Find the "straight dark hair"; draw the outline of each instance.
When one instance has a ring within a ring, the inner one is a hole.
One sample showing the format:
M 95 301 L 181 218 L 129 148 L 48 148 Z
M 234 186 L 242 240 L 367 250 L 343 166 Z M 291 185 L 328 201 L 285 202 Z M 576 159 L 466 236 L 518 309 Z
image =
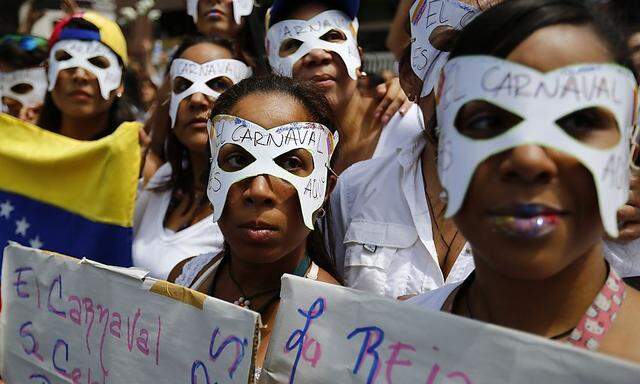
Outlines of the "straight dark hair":
M 535 32 L 545 27 L 564 24 L 584 26 L 591 26 L 607 45 L 615 61 L 619 64 L 629 67 L 628 51 L 621 32 L 609 19 L 597 13 L 582 2 L 575 0 L 507 0 L 485 11 L 469 23 L 461 32 L 450 55 L 450 58 L 466 55 L 489 55 L 501 58 L 505 58 L 521 43 Z
M 324 125 L 332 132 L 336 131 L 337 127 L 333 113 L 325 97 L 316 86 L 311 83 L 301 81 L 291 78 L 272 75 L 244 79 L 229 89 L 218 98 L 211 114 L 211 118 L 223 114 L 228 114 L 241 99 L 252 94 L 278 94 L 291 97 L 296 100 L 304 107 L 311 117 L 311 121 Z M 318 229 L 312 231 L 307 240 L 307 253 L 314 262 L 343 285 L 343 281 L 337 271 L 334 257 L 327 251 L 322 232 Z M 332 167 L 339 154 L 335 152 L 332 158 Z
M 168 133 L 166 139 L 166 144 L 165 149 L 167 162 L 171 165 L 171 174 L 167 179 L 162 181 L 156 186 L 150 189 L 154 191 L 159 192 L 171 190 L 177 190 L 185 193 L 190 205 L 195 198 L 195 190 L 193 168 L 190 161 L 189 150 L 178 139 L 170 126 L 170 118 L 168 114 L 163 117 Z M 168 76 L 173 61 L 181 57 L 188 48 L 199 44 L 213 44 L 228 49 L 233 55 L 234 51 L 231 42 L 225 39 L 205 37 L 201 35 L 187 36 L 181 43 L 176 50 L 168 64 L 166 71 Z M 209 171 L 207 167 L 206 172 L 198 176 L 206 186 Z

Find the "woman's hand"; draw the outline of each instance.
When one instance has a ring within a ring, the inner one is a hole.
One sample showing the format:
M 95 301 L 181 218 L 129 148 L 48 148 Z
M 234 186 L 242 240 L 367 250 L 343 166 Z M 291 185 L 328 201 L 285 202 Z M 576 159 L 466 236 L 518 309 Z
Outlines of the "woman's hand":
M 395 77 L 384 84 L 381 84 L 376 87 L 374 97 L 380 102 L 374 113 L 374 118 L 380 120 L 384 124 L 388 123 L 395 113 L 399 111 L 402 116 L 411 108 L 412 104 L 400 86 L 399 78 Z
M 636 169 L 631 169 L 630 184 L 630 190 L 629 199 L 626 205 L 619 209 L 617 214 L 619 230 L 619 237 L 611 240 L 622 243 L 626 243 L 640 238 L 640 171 Z

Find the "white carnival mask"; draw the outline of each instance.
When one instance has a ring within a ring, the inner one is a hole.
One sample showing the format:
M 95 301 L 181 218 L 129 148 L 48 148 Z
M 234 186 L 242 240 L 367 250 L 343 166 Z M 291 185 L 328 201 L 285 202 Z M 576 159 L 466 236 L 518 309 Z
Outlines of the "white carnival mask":
M 432 39 L 437 40 L 438 35 L 443 39 L 451 38 L 446 34 L 463 29 L 480 11 L 476 8 L 456 0 L 416 0 L 410 10 L 411 46 L 411 66 L 417 77 L 423 80 L 423 86 L 420 97 L 424 97 L 431 93 L 442 69 L 447 61 L 449 53 L 432 46 Z
M 287 181 L 296 189 L 305 225 L 310 229 L 314 228 L 313 215 L 324 203 L 331 157 L 338 142 L 338 133 L 333 134 L 324 125 L 307 122 L 296 122 L 268 129 L 241 118 L 225 115 L 217 115 L 209 126 L 210 147 L 213 159 L 208 187 L 208 196 L 214 207 L 213 220 L 217 221 L 223 212 L 229 189 L 234 183 L 260 175 L 271 175 Z M 280 156 L 295 149 L 304 149 L 313 156 L 313 171 L 308 175 L 303 177 L 294 174 L 281 167 L 275 160 Z M 226 145 L 238 145 L 256 159 L 252 163 L 239 170 L 227 172 L 220 167 L 219 151 Z
M 175 126 L 178 108 L 181 101 L 186 98 L 196 93 L 200 93 L 217 99 L 221 93 L 211 88 L 208 84 L 211 80 L 222 77 L 226 77 L 234 84 L 251 76 L 252 70 L 242 62 L 234 59 L 220 59 L 201 64 L 185 59 L 175 59 L 171 65 L 170 74 L 172 83 L 178 78 L 183 78 L 191 84 L 186 88 L 177 94 L 172 86 L 172 90 L 169 113 L 171 118 L 171 127 Z
M 448 199 L 446 217 L 451 217 L 461 208 L 470 182 L 478 165 L 491 156 L 522 145 L 531 144 L 554 149 L 575 157 L 592 174 L 598 197 L 600 215 L 606 232 L 613 237 L 617 237 L 618 233 L 616 212 L 627 201 L 629 190 L 630 135 L 634 124 L 634 113 L 637 85 L 633 74 L 625 68 L 612 64 L 586 64 L 574 65 L 543 73 L 529 67 L 488 56 L 468 56 L 452 59 L 445 67 L 437 101 L 437 114 L 440 130 L 438 164 L 438 173 Z M 592 146 L 569 135 L 558 123 L 560 119 L 580 110 L 594 107 L 603 109 L 613 115 L 620 132 L 620 139 L 615 145 L 605 149 Z M 494 137 L 481 139 L 474 139 L 460 133 L 455 125 L 457 116 L 464 105 L 472 101 L 484 101 L 503 109 L 522 119 L 519 123 Z
M 21 103 L 23 107 L 30 108 L 35 107 L 43 103 L 47 89 L 47 80 L 45 67 L 37 67 L 35 68 L 24 69 L 10 72 L 0 73 L 0 93 L 3 97 L 7 97 L 15 100 Z
M 232 3 L 235 23 L 240 25 L 242 16 L 248 16 L 252 13 L 254 5 L 254 0 L 232 0 Z M 193 19 L 196 24 L 198 20 L 198 6 L 199 0 L 187 0 L 187 12 Z
M 269 28 L 266 39 L 269 62 L 274 71 L 282 76 L 293 77 L 292 71 L 295 63 L 314 49 L 322 49 L 337 53 L 344 63 L 350 78 L 357 80 L 357 69 L 362 65 L 358 49 L 357 37 L 358 23 L 357 19 L 352 20 L 343 12 L 336 10 L 331 10 L 320 13 L 308 21 L 291 19 L 278 22 Z M 346 36 L 346 40 L 339 42 L 331 42 L 321 39 L 330 30 L 338 30 Z M 285 56 L 281 56 L 280 51 L 283 44 L 288 43 L 292 40 L 297 41 L 299 45 L 296 51 Z
M 111 92 L 115 90 L 120 86 L 122 79 L 122 70 L 117 57 L 110 49 L 98 41 L 66 40 L 61 40 L 52 47 L 50 52 L 48 78 L 49 76 L 49 91 L 53 90 L 56 84 L 59 73 L 64 70 L 72 68 L 82 68 L 93 74 L 97 78 L 102 97 L 107 101 Z M 68 58 L 59 60 L 55 58 L 57 54 L 63 55 Z M 101 63 L 108 63 L 107 67 Z

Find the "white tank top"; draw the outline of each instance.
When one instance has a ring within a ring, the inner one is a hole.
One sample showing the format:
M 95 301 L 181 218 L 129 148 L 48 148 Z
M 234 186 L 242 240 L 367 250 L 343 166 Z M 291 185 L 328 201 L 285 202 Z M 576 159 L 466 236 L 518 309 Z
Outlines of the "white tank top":
M 149 270 L 153 278 L 166 279 L 174 266 L 183 260 L 192 256 L 209 253 L 218 254 L 223 248 L 223 236 L 217 224 L 213 222 L 211 214 L 188 228 L 175 232 L 165 228 L 163 223 L 171 199 L 172 191 L 155 192 L 150 190 L 169 178 L 171 174 L 171 166 L 167 163 L 158 170 L 145 188 L 138 193 L 134 222 L 133 261 L 134 266 Z

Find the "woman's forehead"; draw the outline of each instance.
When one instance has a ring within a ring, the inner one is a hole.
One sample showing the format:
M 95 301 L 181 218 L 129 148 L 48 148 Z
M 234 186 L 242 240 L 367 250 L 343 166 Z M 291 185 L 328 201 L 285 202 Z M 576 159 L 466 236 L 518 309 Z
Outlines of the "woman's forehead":
M 536 31 L 523 41 L 507 56 L 508 60 L 522 64 L 541 71 L 546 72 L 571 65 L 583 63 L 607 63 L 615 60 L 603 38 L 589 25 L 573 25 L 563 24 L 545 27 Z
M 293 97 L 282 93 L 273 92 L 271 93 L 254 93 L 241 98 L 231 109 L 230 114 L 250 121 L 267 129 L 295 122 L 302 122 L 311 121 L 312 117 L 302 103 Z
M 194 45 L 186 49 L 182 54 L 180 58 L 195 62 L 199 64 L 203 64 L 216 59 L 231 59 L 235 57 L 230 50 L 216 44 L 206 42 L 202 42 Z

